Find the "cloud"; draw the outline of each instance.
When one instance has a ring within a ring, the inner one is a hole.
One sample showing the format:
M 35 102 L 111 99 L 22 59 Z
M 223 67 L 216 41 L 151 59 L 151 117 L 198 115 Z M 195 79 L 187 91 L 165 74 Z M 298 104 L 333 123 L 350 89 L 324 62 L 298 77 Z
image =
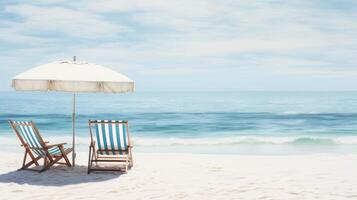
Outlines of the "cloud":
M 98 15 L 75 9 L 56 6 L 37 6 L 25 4 L 18 5 L 5 6 L 5 12 L 17 15 L 22 18 L 17 21 L 9 21 L 4 29 L 11 33 L 16 33 L 20 37 L 27 37 L 32 36 L 34 39 L 37 34 L 39 37 L 64 36 L 72 36 L 78 38 L 90 38 L 111 37 L 115 37 L 119 32 L 129 31 L 129 28 L 117 23 L 115 24 L 108 22 Z
M 144 74 L 164 74 L 176 80 L 187 75 L 205 74 L 206 78 L 202 79 L 201 87 L 218 73 L 234 82 L 235 78 L 218 71 L 224 71 L 246 80 L 243 76 L 252 76 L 256 74 L 277 83 L 282 76 L 306 78 L 306 77 L 338 81 L 344 77 L 356 77 L 355 68 L 357 61 L 354 57 L 357 53 L 357 26 L 355 22 L 357 11 L 352 1 L 336 3 L 321 1 L 289 1 L 231 0 L 225 1 L 207 0 L 183 1 L 165 0 L 150 1 L 146 0 L 108 0 L 104 2 L 89 0 L 70 1 L 66 0 L 36 1 L 5 5 L 2 10 L 0 24 L 0 43 L 4 43 L 0 51 L 5 52 L 2 61 L 4 65 L 19 52 L 23 52 L 22 63 L 17 64 L 18 70 L 24 69 L 28 62 L 48 62 L 54 59 L 69 58 L 74 55 L 87 60 L 108 65 L 126 72 L 133 76 L 142 78 Z M 288 77 L 283 84 L 275 83 L 272 87 L 289 87 Z

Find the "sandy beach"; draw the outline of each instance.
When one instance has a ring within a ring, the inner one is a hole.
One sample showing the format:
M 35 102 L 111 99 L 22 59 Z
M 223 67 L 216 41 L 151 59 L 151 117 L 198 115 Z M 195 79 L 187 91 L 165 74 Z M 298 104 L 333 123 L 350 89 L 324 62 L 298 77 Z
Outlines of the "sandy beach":
M 180 154 L 164 153 L 160 154 L 140 153 L 135 154 L 135 165 L 127 174 L 113 173 L 98 173 L 86 174 L 86 153 L 80 153 L 78 159 L 79 166 L 73 169 L 61 166 L 52 168 L 44 173 L 40 173 L 28 171 L 15 171 L 21 164 L 22 154 L 18 153 L 9 154 L 1 153 L 3 161 L 0 168 L 0 199 L 46 199 L 50 198 L 55 199 L 117 199 L 121 198 L 132 199 L 274 199 L 357 199 L 357 169 L 357 155 L 304 155 L 274 156 L 260 155 L 256 156 L 248 155 L 214 155 L 192 154 Z

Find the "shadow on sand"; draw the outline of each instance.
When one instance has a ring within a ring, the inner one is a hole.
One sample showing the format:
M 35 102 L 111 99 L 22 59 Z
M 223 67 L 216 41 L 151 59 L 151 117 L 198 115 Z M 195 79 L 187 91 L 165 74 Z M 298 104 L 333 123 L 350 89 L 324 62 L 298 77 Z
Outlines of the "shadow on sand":
M 33 185 L 44 186 L 62 186 L 93 182 L 99 182 L 117 178 L 118 178 L 124 173 L 118 172 L 111 172 L 99 173 L 93 172 L 88 175 L 87 172 L 87 166 L 76 166 L 75 168 L 71 168 L 62 166 L 56 166 L 42 173 L 24 170 L 18 171 L 12 171 L 4 174 L 0 174 L 0 183 L 12 183 Z

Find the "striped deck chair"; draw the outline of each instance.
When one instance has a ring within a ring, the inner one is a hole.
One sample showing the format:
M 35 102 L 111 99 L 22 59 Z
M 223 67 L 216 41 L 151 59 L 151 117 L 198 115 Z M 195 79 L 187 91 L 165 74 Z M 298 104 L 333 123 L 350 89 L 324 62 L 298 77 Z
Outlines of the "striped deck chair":
M 111 162 L 120 164 L 124 166 L 126 171 L 133 166 L 132 151 L 131 152 L 132 146 L 130 140 L 129 130 L 127 121 L 109 120 L 89 120 L 89 124 L 90 136 L 91 139 L 89 149 L 88 174 L 92 171 L 122 171 L 122 168 L 107 168 L 109 167 L 102 168 L 98 166 L 98 162 Z M 93 162 L 96 162 L 96 167 L 93 167 Z
M 72 152 L 72 148 L 63 148 L 66 143 L 54 144 L 50 144 L 44 141 L 35 125 L 35 123 L 31 121 L 30 122 L 24 121 L 15 121 L 9 120 L 10 125 L 20 140 L 21 144 L 25 149 L 25 153 L 22 167 L 18 170 L 32 170 L 42 172 L 48 169 L 55 164 L 64 164 L 70 167 L 71 165 L 68 159 L 67 155 Z M 39 160 L 43 158 L 44 162 L 43 167 L 39 169 L 30 168 L 32 165 L 39 166 Z M 26 163 L 27 155 L 29 155 L 32 160 Z M 63 158 L 65 163 L 58 162 Z

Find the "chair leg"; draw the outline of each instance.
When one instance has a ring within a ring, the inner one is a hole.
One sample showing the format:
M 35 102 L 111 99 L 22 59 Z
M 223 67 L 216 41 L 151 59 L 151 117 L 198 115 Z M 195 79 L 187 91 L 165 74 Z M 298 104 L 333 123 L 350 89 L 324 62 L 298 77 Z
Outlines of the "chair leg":
M 95 163 L 95 166 L 98 166 L 98 160 L 97 162 L 98 158 L 96 151 L 94 147 L 92 147 L 92 156 L 91 161 L 92 159 L 91 164 L 92 167 L 93 163 L 93 159 Z
M 63 158 L 62 156 L 60 157 L 58 157 L 54 159 L 52 159 L 53 161 L 49 163 L 48 164 L 48 168 L 49 168 L 59 161 L 59 160 Z
M 53 157 L 48 153 L 47 153 L 45 158 L 43 159 L 45 159 L 44 168 L 41 172 L 42 172 L 48 169 L 52 166 L 63 157 L 59 157 L 55 159 L 51 158 Z
M 36 162 L 43 157 L 37 156 L 39 157 L 35 158 L 35 160 L 33 160 L 24 165 L 23 166 L 21 169 L 26 169 L 32 165 L 36 163 L 34 162 Z
M 126 160 L 125 168 L 125 172 L 129 171 L 128 170 L 129 164 L 129 157 L 127 157 Z
M 52 156 L 48 153 L 47 152 L 47 157 L 49 161 L 49 163 L 53 162 L 53 160 Z
M 26 167 L 25 166 L 27 155 L 27 151 L 26 149 L 23 160 L 22 168 Z
M 47 155 L 43 158 L 44 160 L 44 164 L 43 168 L 39 171 L 40 173 L 46 171 L 48 168 L 48 160 Z
M 39 156 L 35 158 L 34 156 L 29 149 L 26 149 L 25 151 L 22 167 L 18 170 L 28 169 L 31 165 L 36 164 L 34 165 L 39 166 L 39 163 L 37 161 L 42 158 Z M 27 163 L 26 164 L 27 156 L 28 155 L 29 155 L 31 159 L 31 161 Z
M 133 164 L 132 157 L 129 162 L 129 167 L 132 168 L 133 166 Z
M 92 163 L 91 156 L 92 158 L 91 153 L 91 151 L 92 149 L 90 145 L 89 150 L 89 154 L 88 163 L 88 167 L 87 174 L 90 174 Z
M 62 146 L 60 147 L 59 148 L 61 152 L 62 156 L 64 159 L 67 165 L 67 166 L 71 167 L 72 166 L 67 156 L 64 151 Z
M 133 167 L 133 159 L 131 150 L 130 148 L 129 155 L 129 160 L 130 168 Z
M 38 158 L 37 160 L 32 153 L 31 154 L 30 150 L 27 150 L 27 152 L 36 166 L 39 166 L 39 163 L 37 162 Z

